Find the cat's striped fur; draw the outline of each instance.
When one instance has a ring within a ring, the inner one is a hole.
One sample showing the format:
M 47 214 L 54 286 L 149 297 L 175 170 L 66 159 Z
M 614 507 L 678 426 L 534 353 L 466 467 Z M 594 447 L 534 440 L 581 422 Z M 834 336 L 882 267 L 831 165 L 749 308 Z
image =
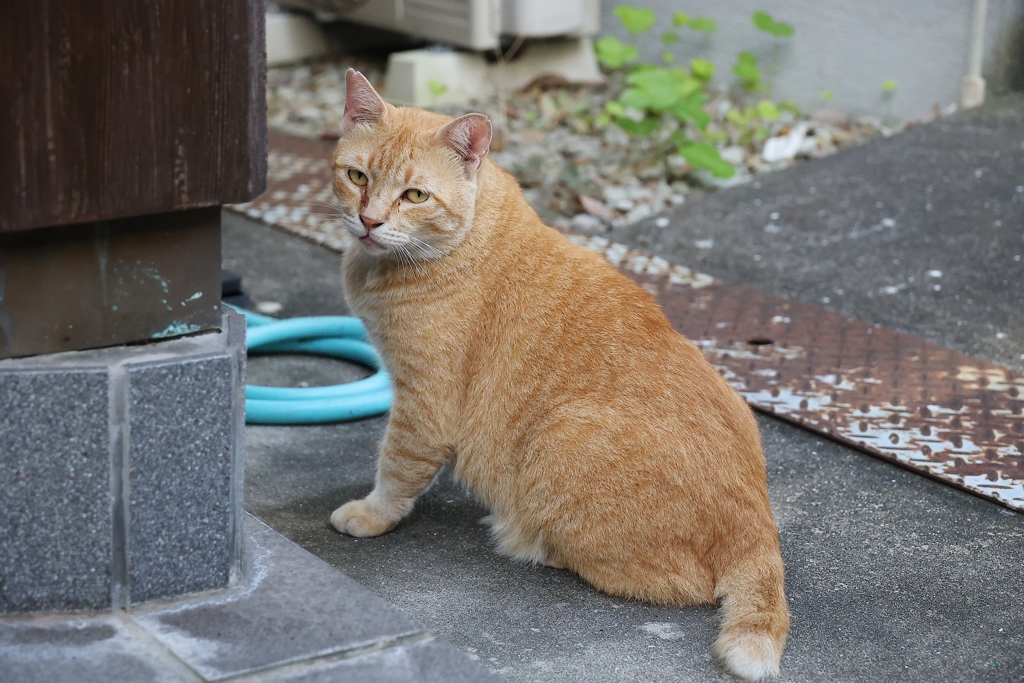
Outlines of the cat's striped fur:
M 482 115 L 468 115 L 457 120 L 420 110 L 387 106 L 359 73 L 349 72 L 344 134 L 334 156 L 334 184 L 350 233 L 361 242 L 344 255 L 345 290 L 351 307 L 365 322 L 394 379 L 395 399 L 379 456 L 376 486 L 366 498 L 343 505 L 330 518 L 336 529 L 360 537 L 386 533 L 406 514 L 443 465 L 453 463 L 455 476 L 490 508 L 491 529 L 499 551 L 513 558 L 570 569 L 608 594 L 680 606 L 721 602 L 724 618 L 716 650 L 729 671 L 752 681 L 777 673 L 789 625 L 780 548 L 766 490 L 766 471 L 757 424 L 749 408 L 684 337 L 675 332 L 652 297 L 595 254 L 544 225 L 525 201 L 515 180 L 486 158 L 491 126 Z

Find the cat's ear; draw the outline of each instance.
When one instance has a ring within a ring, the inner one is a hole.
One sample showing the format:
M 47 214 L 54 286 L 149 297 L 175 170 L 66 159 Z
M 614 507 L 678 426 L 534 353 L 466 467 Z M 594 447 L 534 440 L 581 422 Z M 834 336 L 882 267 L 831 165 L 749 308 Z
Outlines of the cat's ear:
M 486 116 L 471 112 L 447 124 L 437 132 L 438 139 L 453 150 L 462 159 L 467 176 L 472 179 L 486 157 L 492 136 L 492 129 L 490 121 Z
M 346 131 L 356 124 L 368 124 L 372 125 L 381 122 L 387 115 L 387 105 L 365 77 L 357 71 L 350 68 L 346 75 L 346 98 L 343 122 Z

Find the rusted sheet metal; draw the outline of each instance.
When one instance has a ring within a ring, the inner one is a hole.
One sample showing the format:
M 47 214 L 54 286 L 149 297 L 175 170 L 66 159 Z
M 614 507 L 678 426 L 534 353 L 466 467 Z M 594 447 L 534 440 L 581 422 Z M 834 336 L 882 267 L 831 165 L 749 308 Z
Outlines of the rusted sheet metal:
M 1024 510 L 1024 382 L 1021 374 L 912 337 L 739 285 L 735 285 L 597 237 L 573 235 L 569 238 L 596 250 L 657 297 L 675 327 L 693 341 L 724 377 L 756 408 L 858 448 L 1020 510 Z M 231 208 L 340 251 L 346 246 L 346 233 L 332 217 L 328 148 L 315 143 L 273 133 L 270 142 L 268 191 L 253 201 Z
M 571 238 L 597 250 L 657 297 L 675 327 L 702 350 L 711 363 L 754 407 L 1018 509 L 1024 510 L 1024 379 L 1020 373 L 918 339 L 820 309 L 708 277 L 599 238 L 575 237 Z

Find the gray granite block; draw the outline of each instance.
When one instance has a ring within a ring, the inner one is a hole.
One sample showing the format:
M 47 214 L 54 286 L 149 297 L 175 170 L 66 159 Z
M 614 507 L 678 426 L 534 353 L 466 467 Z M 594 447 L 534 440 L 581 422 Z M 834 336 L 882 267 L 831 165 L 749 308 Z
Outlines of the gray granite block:
M 113 617 L 94 617 L 77 619 L 45 620 L 34 619 L 0 622 L 0 679 L 6 683 L 107 683 L 120 682 L 143 683 L 199 683 L 199 678 L 191 675 L 185 667 L 163 656 L 145 641 L 138 638 L 127 624 Z
M 108 373 L 101 368 L 66 368 L 50 370 L 25 370 L 12 367 L 0 370 L 0 613 L 40 610 L 103 608 L 111 603 L 112 508 L 110 439 L 108 418 L 110 400 Z
M 244 522 L 246 575 L 248 584 L 206 599 L 137 610 L 133 615 L 134 620 L 205 679 L 211 681 L 315 657 L 320 657 L 380 644 L 389 644 L 424 631 L 413 619 L 247 514 Z
M 129 592 L 132 603 L 227 586 L 233 557 L 233 504 L 232 483 L 235 428 L 234 392 L 235 388 L 234 354 L 227 351 L 186 361 L 179 358 L 129 364 L 128 416 L 131 424 L 129 441 L 128 568 Z
M 244 320 L 233 312 L 225 317 L 225 331 L 163 342 L 0 360 L 0 543 L 0 614 L 31 611 L 118 608 L 137 602 L 227 586 L 238 566 L 238 514 L 241 508 L 244 350 Z
M 352 683 L 500 683 L 504 680 L 448 643 L 431 638 L 423 641 L 412 642 L 350 658 L 328 662 L 302 670 L 279 675 L 269 671 L 262 683 Z

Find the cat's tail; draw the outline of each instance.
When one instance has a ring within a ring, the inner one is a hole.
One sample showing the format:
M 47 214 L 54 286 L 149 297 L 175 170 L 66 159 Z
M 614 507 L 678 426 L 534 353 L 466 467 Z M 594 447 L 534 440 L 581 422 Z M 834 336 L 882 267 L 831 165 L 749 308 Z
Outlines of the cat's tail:
M 716 597 L 720 599 L 723 613 L 723 621 L 720 634 L 715 646 L 716 652 L 725 667 L 736 676 L 749 681 L 759 681 L 779 674 L 781 656 L 789 628 L 789 615 L 784 590 L 784 570 L 777 545 L 748 555 L 722 576 L 716 587 Z

